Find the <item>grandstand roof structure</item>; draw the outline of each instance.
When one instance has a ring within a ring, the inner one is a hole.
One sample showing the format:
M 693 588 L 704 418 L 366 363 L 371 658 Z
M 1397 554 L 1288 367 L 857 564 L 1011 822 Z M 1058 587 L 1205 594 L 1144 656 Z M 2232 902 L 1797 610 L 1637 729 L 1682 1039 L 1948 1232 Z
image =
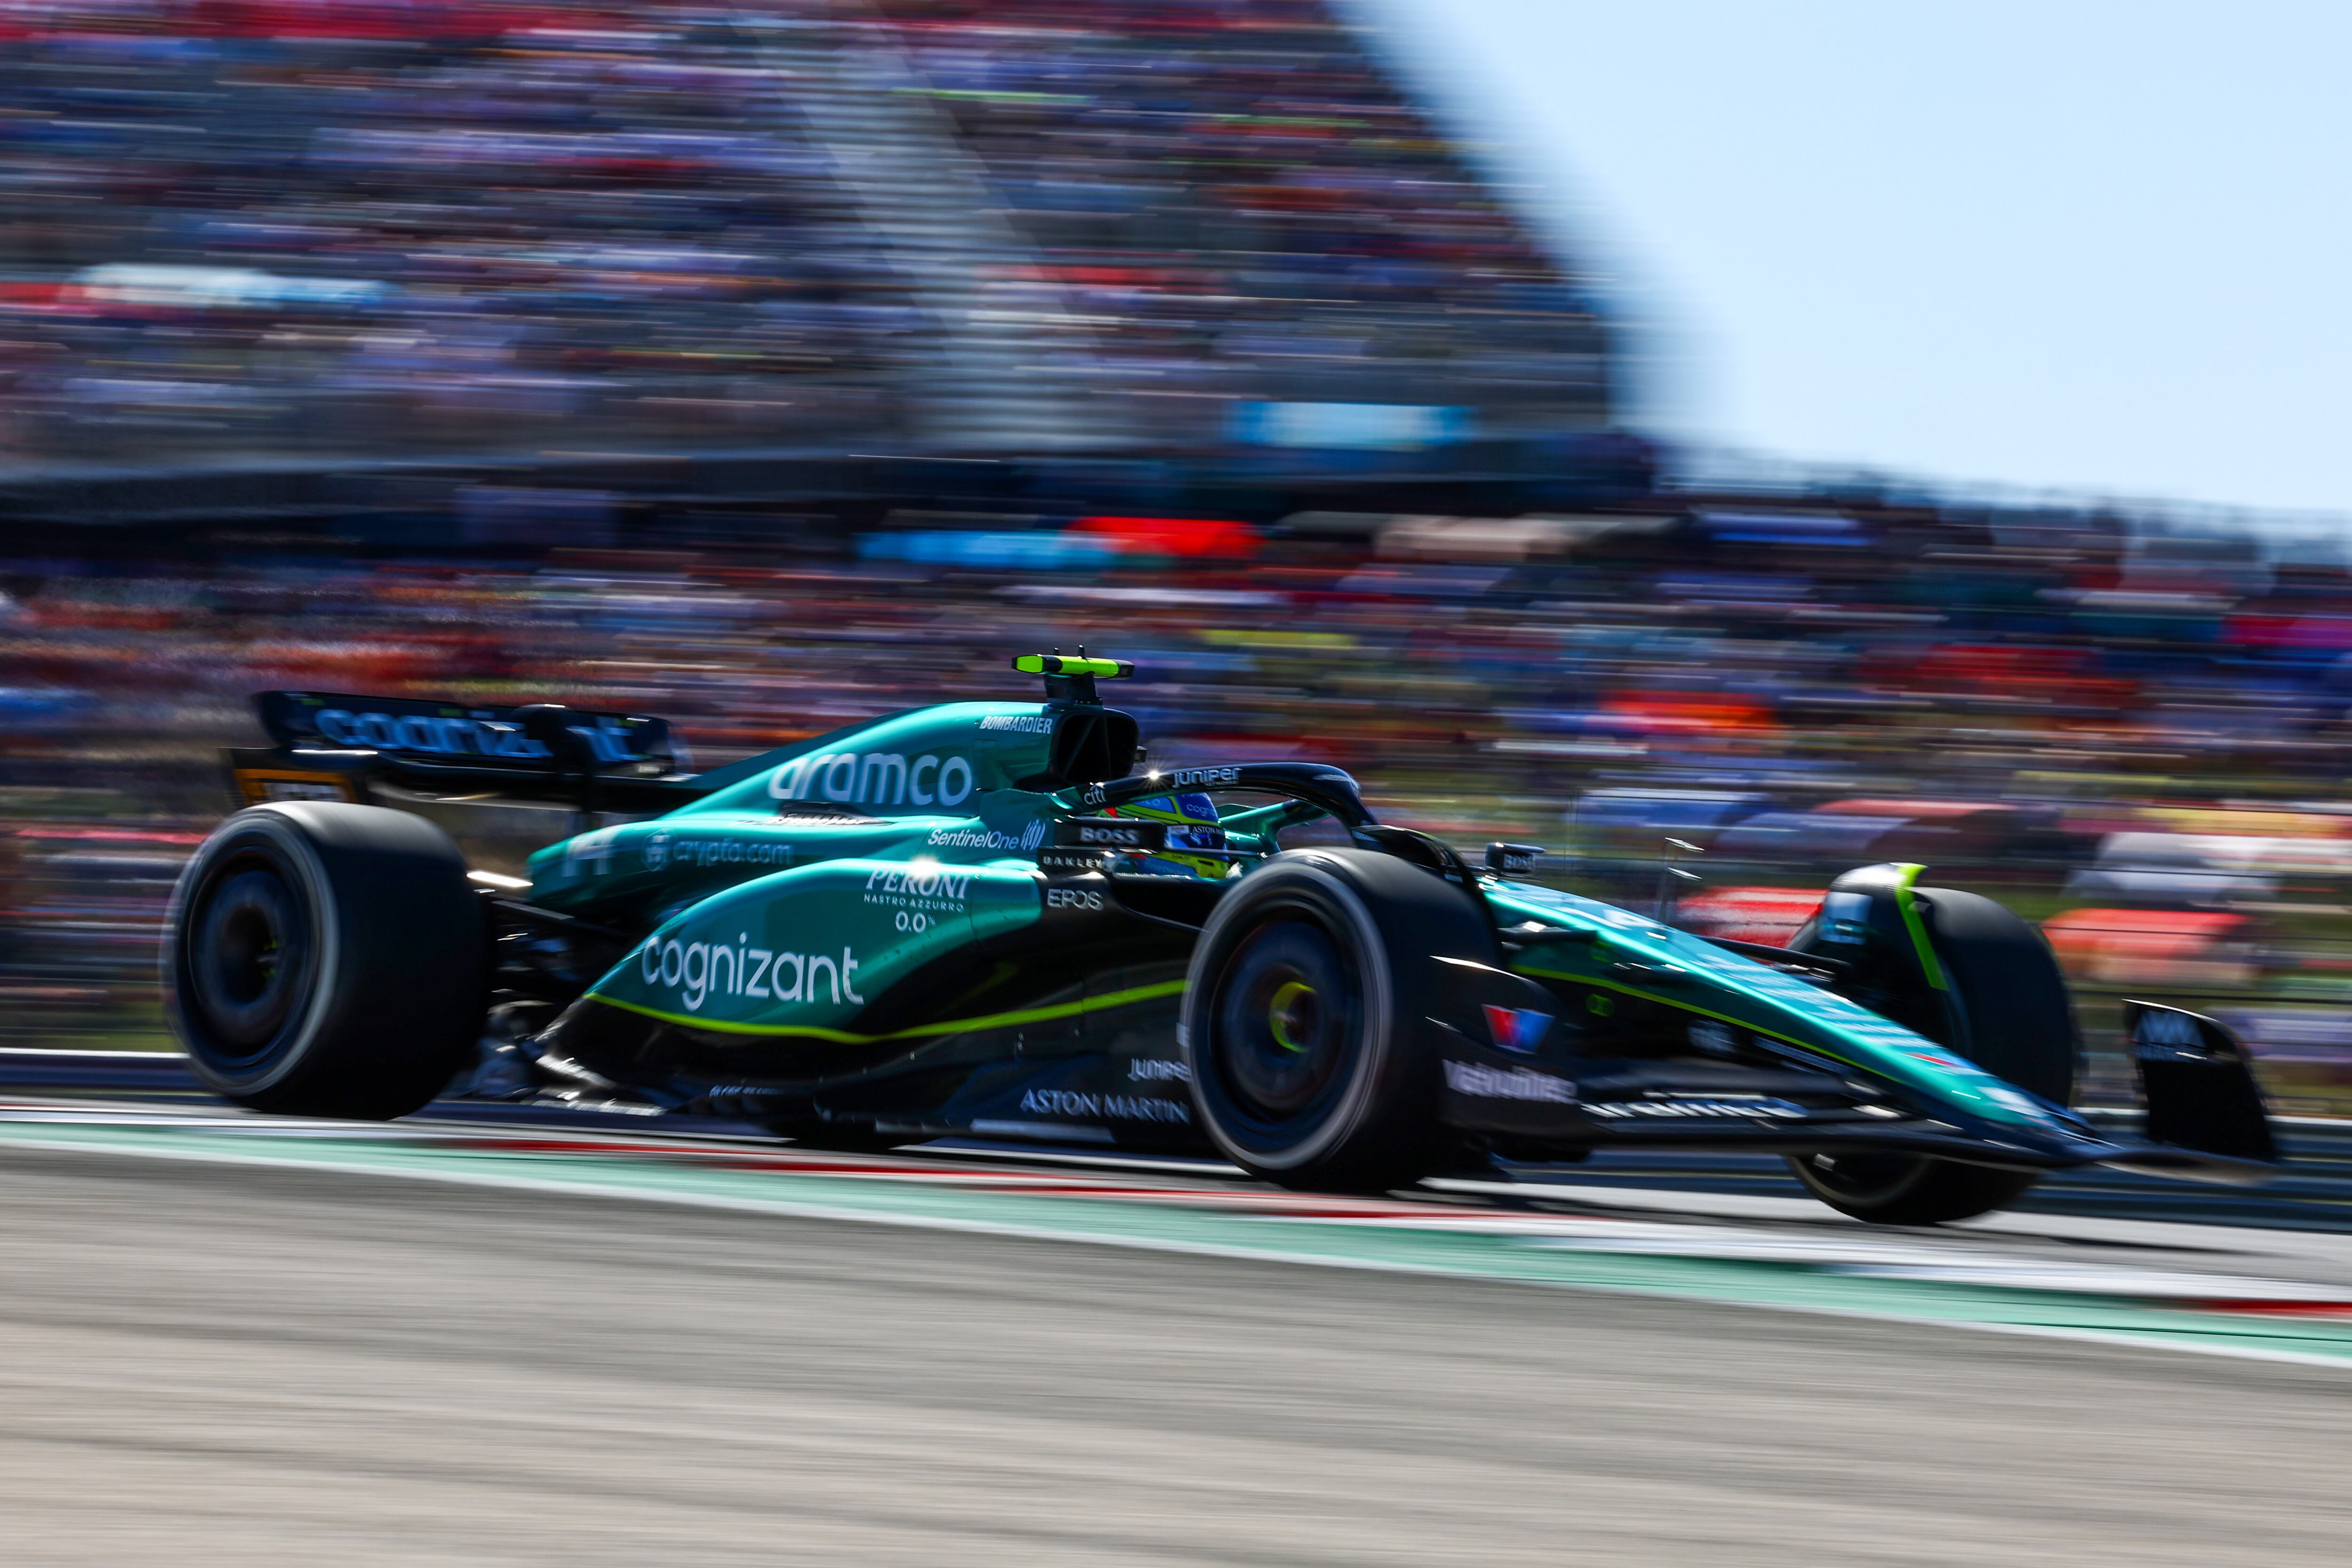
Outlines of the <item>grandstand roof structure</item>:
M 1611 335 L 1573 264 L 1552 255 L 1328 0 L 827 0 L 798 5 L 463 4 L 438 0 L 0 0 L 0 466 L 357 455 L 878 448 L 986 452 L 1406 449 L 1603 429 L 1612 408 Z

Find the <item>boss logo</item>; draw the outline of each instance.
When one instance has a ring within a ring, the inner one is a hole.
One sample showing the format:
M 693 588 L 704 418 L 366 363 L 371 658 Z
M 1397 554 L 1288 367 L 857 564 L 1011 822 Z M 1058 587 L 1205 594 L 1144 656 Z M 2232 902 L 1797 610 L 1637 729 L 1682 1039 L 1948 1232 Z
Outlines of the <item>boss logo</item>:
M 1168 831 L 1163 824 L 1145 821 L 1104 817 L 1068 819 L 1056 825 L 1055 842 L 1064 847 L 1093 847 L 1119 850 L 1157 850 L 1165 844 Z
M 1048 908 L 1099 911 L 1104 908 L 1103 897 L 1098 890 L 1060 887 L 1048 887 L 1045 893 L 1045 901 Z

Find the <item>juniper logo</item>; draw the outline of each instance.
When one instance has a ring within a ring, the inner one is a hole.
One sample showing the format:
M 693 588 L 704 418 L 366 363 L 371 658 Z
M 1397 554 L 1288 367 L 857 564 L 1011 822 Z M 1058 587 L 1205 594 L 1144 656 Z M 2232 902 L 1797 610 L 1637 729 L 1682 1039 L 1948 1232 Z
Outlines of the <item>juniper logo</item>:
M 971 762 L 964 757 L 925 754 L 910 763 L 903 754 L 844 752 L 813 754 L 781 764 L 771 778 L 767 789 L 773 799 L 797 800 L 818 800 L 838 803 L 882 806 L 905 805 L 954 807 L 972 794 L 977 780 Z
M 740 934 L 736 944 L 648 940 L 639 951 L 641 976 L 647 985 L 661 985 L 677 992 L 688 1012 L 698 1012 L 712 996 L 747 997 L 782 1001 L 816 1003 L 822 980 L 826 1002 L 863 1005 L 866 999 L 855 990 L 854 976 L 861 966 L 851 947 L 844 946 L 839 955 L 780 952 L 748 947 L 748 934 Z

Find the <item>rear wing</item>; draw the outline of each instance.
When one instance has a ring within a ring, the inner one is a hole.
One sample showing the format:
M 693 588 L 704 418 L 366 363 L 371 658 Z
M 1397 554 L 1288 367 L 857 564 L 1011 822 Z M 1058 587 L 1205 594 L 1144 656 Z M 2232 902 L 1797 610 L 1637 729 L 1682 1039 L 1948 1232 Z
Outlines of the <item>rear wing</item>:
M 691 774 L 686 750 L 665 719 L 537 704 L 509 706 L 273 690 L 253 699 L 270 747 L 228 748 L 226 759 L 232 795 L 238 807 L 292 798 L 374 801 L 381 787 L 436 797 L 496 797 L 570 804 L 583 811 L 665 812 L 709 792 Z

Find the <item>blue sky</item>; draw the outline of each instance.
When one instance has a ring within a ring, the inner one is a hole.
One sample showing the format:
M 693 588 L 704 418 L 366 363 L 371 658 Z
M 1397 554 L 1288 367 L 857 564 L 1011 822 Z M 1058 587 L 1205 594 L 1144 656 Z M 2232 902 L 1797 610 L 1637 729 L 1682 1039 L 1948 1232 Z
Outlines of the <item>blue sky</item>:
M 1529 189 L 1529 200 L 1601 263 L 1644 344 L 1643 420 L 1658 429 L 1793 457 L 1873 465 L 1952 480 L 2289 508 L 2352 509 L 2352 5 L 2250 0 L 2231 4 L 1860 0 L 1354 0 L 1388 26 L 1399 54 Z

